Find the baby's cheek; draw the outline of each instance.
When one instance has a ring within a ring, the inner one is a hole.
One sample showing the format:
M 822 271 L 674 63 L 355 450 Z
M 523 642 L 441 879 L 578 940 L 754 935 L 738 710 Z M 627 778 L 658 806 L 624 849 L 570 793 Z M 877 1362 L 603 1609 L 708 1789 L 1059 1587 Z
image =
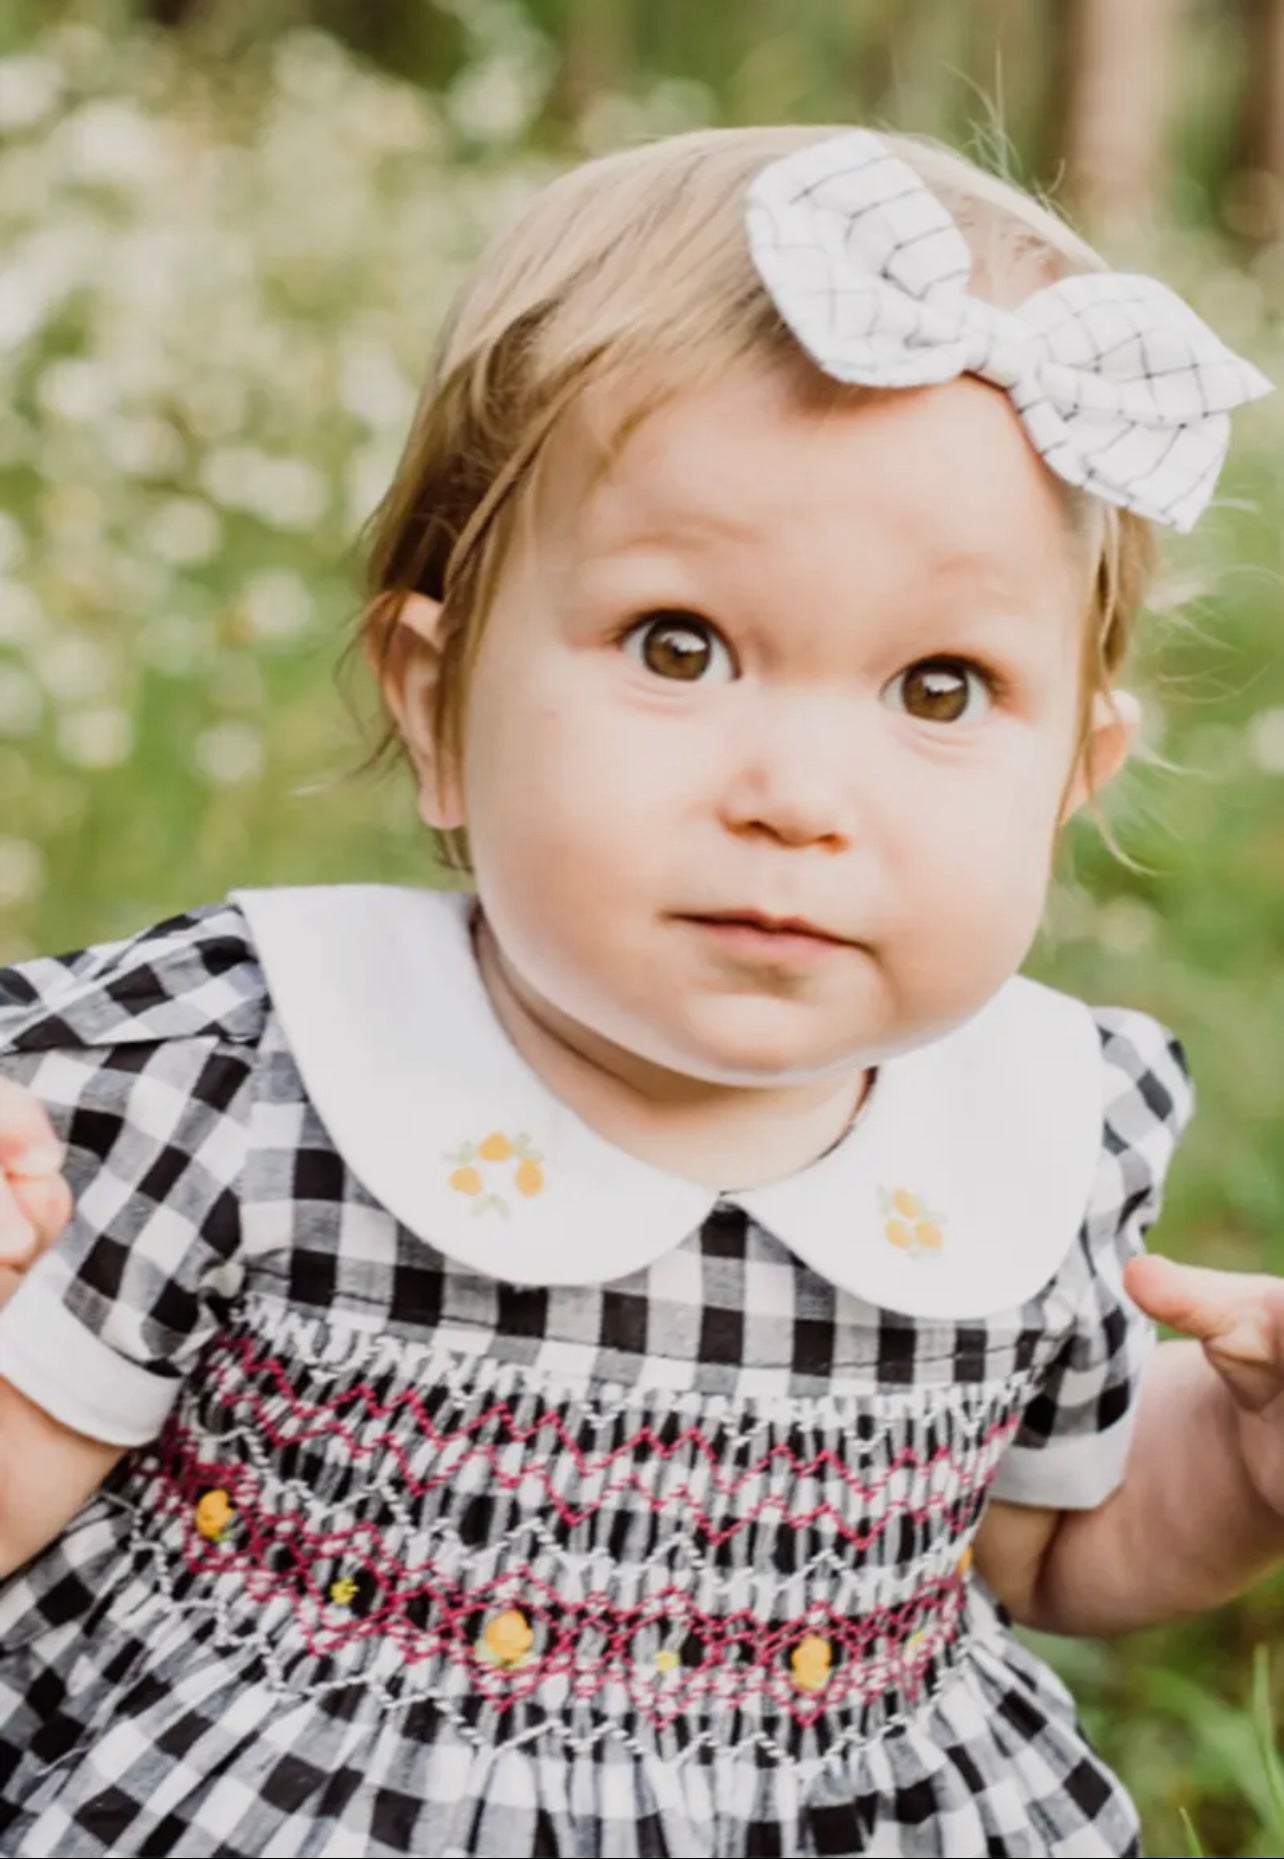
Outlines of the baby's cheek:
M 906 906 L 891 953 L 904 987 L 928 1013 L 946 1020 L 974 1010 L 1020 967 L 1038 930 L 1045 905 L 1050 872 L 1051 834 L 1019 815 L 1006 821 L 1006 830 L 979 831 L 975 819 L 939 824 L 935 849 L 920 862 L 916 878 L 902 902 Z

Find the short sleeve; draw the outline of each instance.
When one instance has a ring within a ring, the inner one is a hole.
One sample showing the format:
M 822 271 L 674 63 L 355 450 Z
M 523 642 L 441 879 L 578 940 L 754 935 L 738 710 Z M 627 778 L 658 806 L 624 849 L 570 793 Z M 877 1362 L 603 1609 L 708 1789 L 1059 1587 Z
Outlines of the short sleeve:
M 76 1207 L 67 1231 L 27 1274 L 0 1316 L 0 1374 L 62 1423 L 108 1443 L 136 1446 L 157 1435 L 194 1356 L 223 1320 L 244 1279 L 238 1196 L 247 1150 L 256 1051 L 264 1017 L 261 978 L 235 908 L 216 905 L 167 922 L 131 940 L 0 970 L 0 1073 L 27 1087 L 42 1101 L 67 1149 L 66 1170 Z
M 1160 1213 L 1166 1174 L 1177 1143 L 1193 1111 L 1193 1092 L 1184 1052 L 1175 1037 L 1151 1017 L 1124 1009 L 1093 1009 L 1102 1045 L 1103 1107 L 1101 1150 L 1090 1201 L 1073 1253 L 1044 1297 L 1044 1307 L 1068 1312 L 1067 1327 L 1056 1338 L 1040 1384 L 999 1467 L 992 1495 L 1005 1501 L 1063 1509 L 1090 1509 L 1099 1504 L 1122 1482 L 1142 1376 L 1154 1336 L 1154 1326 L 1129 1299 L 1122 1285 L 1125 1264 L 1144 1250 L 1146 1234 Z

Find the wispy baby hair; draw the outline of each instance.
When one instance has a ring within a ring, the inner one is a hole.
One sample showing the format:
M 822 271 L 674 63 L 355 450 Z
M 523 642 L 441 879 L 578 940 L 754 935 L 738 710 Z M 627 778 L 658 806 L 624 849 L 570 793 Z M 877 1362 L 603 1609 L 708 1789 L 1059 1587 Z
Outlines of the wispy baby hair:
M 744 202 L 750 180 L 766 163 L 839 131 L 811 124 L 699 131 L 615 153 L 578 166 L 542 190 L 483 253 L 453 307 L 392 485 L 370 521 L 367 536 L 367 587 L 358 640 L 382 684 L 400 681 L 415 653 L 427 650 L 398 618 L 405 595 L 415 589 L 443 603 L 432 731 L 443 765 L 459 763 L 470 675 L 506 552 L 550 436 L 580 396 L 603 383 L 624 386 L 628 411 L 618 439 L 664 399 L 713 382 L 750 359 L 787 371 L 801 395 L 825 405 L 870 391 L 833 382 L 804 355 L 757 276 L 744 230 Z M 1064 276 L 1104 268 L 1104 261 L 1045 205 L 951 150 L 911 137 L 887 134 L 885 141 L 937 195 L 969 241 L 975 293 L 1009 305 Z M 1109 689 L 1123 662 L 1155 557 L 1150 523 L 1063 486 L 1067 510 L 1093 556 L 1092 592 L 1085 624 L 1079 738 L 1084 739 L 1093 696 Z M 439 847 L 447 865 L 468 870 L 465 836 L 448 832 Z M 389 720 L 378 755 L 394 750 L 399 734 Z

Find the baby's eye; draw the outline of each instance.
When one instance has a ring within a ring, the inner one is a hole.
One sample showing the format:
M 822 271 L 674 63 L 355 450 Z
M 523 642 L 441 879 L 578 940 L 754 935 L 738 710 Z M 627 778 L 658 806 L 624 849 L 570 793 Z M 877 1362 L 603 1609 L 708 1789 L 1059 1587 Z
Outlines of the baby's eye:
M 974 722 L 987 712 L 994 696 L 995 680 L 984 668 L 968 660 L 941 657 L 921 660 L 895 676 L 884 689 L 883 696 L 916 720 L 950 724 L 962 721 Z
M 631 626 L 623 641 L 626 653 L 646 669 L 667 680 L 691 682 L 728 681 L 735 676 L 735 665 L 728 646 L 710 623 L 693 614 L 658 612 Z M 720 680 L 712 680 L 706 675 L 713 666 L 723 674 Z

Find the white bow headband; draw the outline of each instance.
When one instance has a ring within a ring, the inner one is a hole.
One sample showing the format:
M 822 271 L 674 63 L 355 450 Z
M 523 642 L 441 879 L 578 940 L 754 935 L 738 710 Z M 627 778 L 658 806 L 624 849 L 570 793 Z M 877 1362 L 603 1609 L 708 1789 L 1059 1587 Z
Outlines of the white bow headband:
M 1060 477 L 1100 498 L 1182 531 L 1190 528 L 1212 495 L 1229 441 L 1229 410 L 1273 391 L 1265 375 L 1229 350 L 1179 297 L 1151 277 L 1110 273 L 1076 274 L 1040 290 L 1010 311 L 970 295 L 971 252 L 950 214 L 917 174 L 873 132 L 853 129 L 775 161 L 756 174 L 747 197 L 747 227 L 751 252 L 762 281 L 794 336 L 825 373 L 843 381 L 886 388 L 924 386 L 971 373 L 1007 390 L 1037 451 Z

